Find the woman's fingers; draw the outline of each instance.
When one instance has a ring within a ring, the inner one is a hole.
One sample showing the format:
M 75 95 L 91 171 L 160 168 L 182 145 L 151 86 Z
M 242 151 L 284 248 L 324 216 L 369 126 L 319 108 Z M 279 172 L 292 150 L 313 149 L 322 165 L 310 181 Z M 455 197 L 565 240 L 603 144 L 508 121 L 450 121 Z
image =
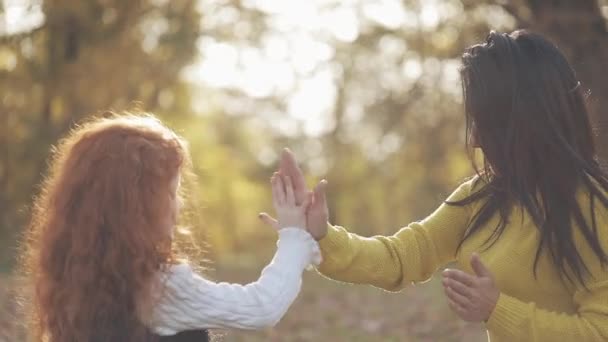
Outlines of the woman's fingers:
M 467 313 L 466 309 L 461 306 L 457 303 L 452 300 L 453 299 L 448 298 L 448 304 L 453 311 L 458 314 L 461 318 L 465 319 L 466 313 Z
M 445 292 L 449 299 L 450 299 L 455 302 L 462 307 L 468 307 L 470 303 L 470 301 L 468 298 L 454 290 L 453 288 L 449 286 L 445 286 Z
M 477 265 L 477 276 L 466 273 L 460 270 L 448 269 L 443 272 L 443 285 L 451 307 L 464 319 L 468 321 L 487 321 L 495 307 L 500 295 L 500 291 L 494 283 L 492 273 L 482 265 Z M 481 263 L 478 256 L 474 255 L 472 264 L 474 262 Z M 460 309 L 465 309 L 465 316 L 460 314 Z
M 281 156 L 280 165 L 280 169 L 281 173 L 290 176 L 293 187 L 296 200 L 296 204 L 300 205 L 304 200 L 307 191 L 305 179 L 303 174 L 299 167 L 296 159 L 294 154 L 286 147 L 282 152 Z
M 460 282 L 453 279 L 448 278 L 444 278 L 443 283 L 445 287 L 449 287 L 460 295 L 466 298 L 470 298 L 471 296 L 471 288 Z
M 288 175 L 284 175 L 282 176 L 281 176 L 284 183 L 285 191 L 285 199 L 287 204 L 290 205 L 295 205 L 296 202 L 295 199 L 294 191 L 290 176 Z
M 326 203 L 326 194 L 325 192 L 327 184 L 327 181 L 323 179 L 318 183 L 314 189 L 313 193 L 315 194 L 313 196 L 314 200 L 313 205 L 316 211 L 317 210 L 321 210 L 325 208 L 326 208 L 327 204 Z
M 283 192 L 282 186 L 279 182 L 280 180 L 280 176 L 279 176 L 275 173 L 271 178 L 271 186 L 274 206 L 277 207 L 283 204 L 284 193 Z
M 444 277 L 460 282 L 469 287 L 474 287 L 476 283 L 476 277 L 466 273 L 460 270 L 452 269 L 448 269 L 443 272 Z
M 313 201 L 313 197 L 314 195 L 312 191 L 308 191 L 306 194 L 306 195 L 303 202 L 299 207 L 306 211 L 309 208 Z
M 279 203 L 283 205 L 286 203 L 285 185 L 283 181 L 282 176 L 278 175 L 277 175 L 276 179 L 278 196 L 279 196 Z

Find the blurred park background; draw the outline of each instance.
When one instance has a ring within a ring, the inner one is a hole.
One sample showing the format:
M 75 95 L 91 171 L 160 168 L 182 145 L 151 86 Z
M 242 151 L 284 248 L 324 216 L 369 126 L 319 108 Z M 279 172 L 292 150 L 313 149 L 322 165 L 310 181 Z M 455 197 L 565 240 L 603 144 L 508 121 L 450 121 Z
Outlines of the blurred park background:
M 608 143 L 602 127 L 606 126 L 608 105 L 608 65 L 607 0 L 178 0 L 0 0 L 0 341 L 23 341 L 12 294 L 17 282 L 11 277 L 20 235 L 28 216 L 28 207 L 40 181 L 51 146 L 81 118 L 106 110 L 141 109 L 154 113 L 189 140 L 199 182 L 201 224 L 195 229 L 195 238 L 205 241 L 207 256 L 214 262 L 208 276 L 218 279 L 247 282 L 255 279 L 274 251 L 275 233 L 257 220 L 258 211 L 272 212 L 268 182 L 281 148 L 288 146 L 297 154 L 311 185 L 322 177 L 328 178 L 331 220 L 363 235 L 387 234 L 430 213 L 463 178 L 473 173 L 464 151 L 464 125 L 458 67 L 464 47 L 484 40 L 490 29 L 508 32 L 518 28 L 528 28 L 547 35 L 564 51 L 587 89 L 601 155 Z M 483 326 L 463 323 L 451 314 L 436 280 L 392 295 L 370 287 L 340 285 L 307 271 L 299 299 L 276 329 L 252 333 L 225 332 L 225 341 L 485 341 Z

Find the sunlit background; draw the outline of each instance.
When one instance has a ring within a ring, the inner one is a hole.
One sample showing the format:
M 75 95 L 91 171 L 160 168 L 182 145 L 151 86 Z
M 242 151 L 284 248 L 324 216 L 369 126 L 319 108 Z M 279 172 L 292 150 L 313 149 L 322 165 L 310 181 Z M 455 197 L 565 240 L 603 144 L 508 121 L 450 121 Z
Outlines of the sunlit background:
M 274 251 L 275 233 L 257 221 L 257 212 L 271 210 L 268 179 L 275 167 L 281 147 L 288 146 L 297 154 L 311 185 L 322 177 L 328 179 L 331 220 L 363 235 L 387 234 L 431 212 L 472 171 L 464 149 L 464 129 L 458 63 L 464 47 L 484 40 L 490 29 L 508 32 L 525 26 L 552 37 L 564 51 L 592 90 L 598 78 L 590 79 L 589 64 L 600 71 L 607 58 L 586 59 L 579 46 L 587 38 L 601 42 L 608 59 L 608 41 L 604 21 L 608 14 L 608 1 L 555 1 L 407 0 L 79 0 L 2 0 L 0 10 L 0 342 L 23 340 L 11 293 L 18 237 L 27 219 L 29 204 L 44 171 L 50 147 L 79 119 L 106 110 L 140 109 L 154 113 L 189 140 L 200 184 L 194 190 L 201 201 L 201 221 L 192 231 L 214 263 L 207 276 L 217 279 L 245 282 L 254 280 Z M 310 272 L 305 275 L 302 295 L 276 329 L 259 332 L 226 332 L 225 341 L 485 341 L 483 327 L 462 322 L 450 313 L 436 281 L 392 295 L 366 286 L 342 286 Z M 590 31 L 592 18 L 601 18 L 604 30 Z

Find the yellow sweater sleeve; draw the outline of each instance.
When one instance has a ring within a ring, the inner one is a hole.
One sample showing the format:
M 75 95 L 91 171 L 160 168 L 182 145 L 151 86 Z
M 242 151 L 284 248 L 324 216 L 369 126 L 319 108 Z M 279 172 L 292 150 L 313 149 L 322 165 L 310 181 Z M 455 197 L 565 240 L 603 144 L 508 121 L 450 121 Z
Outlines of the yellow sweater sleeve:
M 435 212 L 422 221 L 413 223 L 391 236 L 376 236 L 368 238 L 351 233 L 341 227 L 329 225 L 327 235 L 319 243 L 324 260 L 318 269 L 321 274 L 333 279 L 351 283 L 368 284 L 391 291 L 398 291 L 411 282 L 426 281 L 441 266 L 455 259 L 457 247 L 465 232 L 471 217 L 471 208 L 467 206 L 456 206 L 443 203 Z M 463 184 L 449 196 L 448 201 L 463 199 L 469 195 L 474 179 Z
M 608 341 L 608 270 L 602 266 L 589 245 L 585 242 L 581 232 L 575 230 L 574 235 L 577 250 L 581 256 L 590 273 L 586 281 L 586 289 L 578 283 L 571 285 L 573 302 L 577 305 L 577 312 L 573 314 L 559 313 L 539 308 L 534 302 L 525 302 L 506 294 L 501 294 L 496 306 L 487 322 L 487 329 L 500 337 L 500 340 L 513 341 L 547 342 L 560 341 Z M 604 251 L 608 251 L 608 218 L 605 211 L 602 213 L 596 208 L 598 237 Z
M 501 294 L 494 310 L 487 323 L 488 330 L 501 337 L 501 340 L 514 341 L 546 342 L 561 341 L 608 341 L 608 282 L 604 280 L 600 283 L 595 283 L 589 288 L 589 292 L 579 290 L 575 296 L 576 303 L 580 305 L 577 314 L 558 313 L 538 308 L 533 302 L 527 303 L 505 294 Z

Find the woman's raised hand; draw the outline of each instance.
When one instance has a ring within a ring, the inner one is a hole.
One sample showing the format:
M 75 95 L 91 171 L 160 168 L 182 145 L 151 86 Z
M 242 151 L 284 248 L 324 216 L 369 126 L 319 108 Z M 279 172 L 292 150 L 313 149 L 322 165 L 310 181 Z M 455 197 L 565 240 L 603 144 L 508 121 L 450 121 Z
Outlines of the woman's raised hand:
M 292 182 L 297 205 L 298 204 L 302 204 L 308 194 L 305 178 L 298 164 L 294 154 L 287 148 L 284 148 L 281 154 L 278 173 L 289 176 Z
M 318 241 L 326 236 L 328 227 L 329 215 L 326 198 L 326 191 L 327 181 L 323 179 L 315 188 L 313 192 L 309 192 L 310 201 L 311 203 L 308 208 L 306 213 L 307 223 L 307 229 L 312 236 Z
M 309 205 L 307 212 L 307 218 L 306 227 L 310 234 L 317 240 L 321 240 L 327 233 L 327 226 L 329 218 L 329 213 L 326 198 L 326 194 L 327 180 L 321 180 L 312 192 L 306 189 L 306 183 L 302 172 L 293 153 L 289 149 L 285 148 L 282 152 L 281 156 L 279 173 L 290 177 L 293 182 L 294 191 L 297 203 L 301 202 L 307 197 Z
M 323 180 L 317 185 L 313 191 L 307 191 L 304 177 L 292 152 L 288 149 L 284 149 L 281 156 L 280 166 L 278 174 L 289 177 L 295 199 L 297 204 L 302 203 L 302 207 L 305 203 L 308 207 L 306 211 L 306 228 L 313 237 L 317 240 L 322 239 L 327 233 L 327 223 L 329 219 L 329 213 L 326 198 L 326 191 L 327 181 Z M 280 227 L 277 221 L 266 213 L 261 213 L 259 216 L 263 222 L 276 228 Z

